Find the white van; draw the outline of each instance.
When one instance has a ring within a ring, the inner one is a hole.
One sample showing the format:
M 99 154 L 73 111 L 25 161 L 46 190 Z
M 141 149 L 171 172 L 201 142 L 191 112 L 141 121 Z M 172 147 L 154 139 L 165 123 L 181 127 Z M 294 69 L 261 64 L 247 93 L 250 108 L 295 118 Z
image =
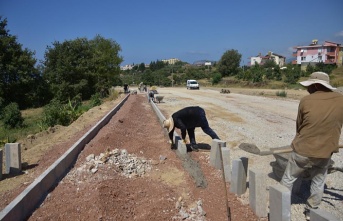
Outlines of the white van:
M 199 89 L 200 87 L 197 81 L 195 80 L 187 80 L 187 89 Z

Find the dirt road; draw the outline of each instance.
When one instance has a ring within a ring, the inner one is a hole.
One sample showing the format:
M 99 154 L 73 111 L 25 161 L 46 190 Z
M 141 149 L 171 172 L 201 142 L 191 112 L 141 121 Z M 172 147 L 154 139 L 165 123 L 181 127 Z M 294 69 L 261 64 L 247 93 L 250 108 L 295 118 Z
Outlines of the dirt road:
M 246 95 L 248 91 L 242 91 L 231 91 L 237 93 L 223 94 L 216 90 L 203 88 L 199 90 L 188 90 L 185 88 L 159 88 L 159 94 L 164 97 L 163 102 L 157 105 L 163 113 L 167 117 L 177 110 L 185 106 L 200 106 L 205 109 L 211 128 L 215 130 L 218 135 L 222 140 L 226 141 L 231 150 L 231 160 L 243 157 L 249 158 L 249 169 L 255 168 L 268 174 L 270 178 L 266 181 L 269 186 L 277 183 L 276 178 L 272 172 L 272 168 L 269 163 L 276 159 L 271 155 L 262 157 L 245 152 L 238 148 L 238 145 L 243 142 L 248 143 L 253 143 L 260 147 L 273 148 L 290 144 L 295 134 L 295 122 L 297 114 L 297 110 L 300 98 L 308 94 L 306 91 L 299 91 L 289 90 L 287 98 L 283 98 L 275 96 L 276 90 L 263 91 L 259 90 L 248 92 L 255 96 Z M 343 220 L 343 206 L 342 202 L 343 198 L 343 173 L 337 172 L 328 176 L 327 181 L 327 186 L 323 200 L 322 208 L 334 214 Z M 292 202 L 292 220 L 301 220 L 304 203 L 304 198 L 308 197 L 308 191 Z M 196 131 L 197 142 L 210 143 L 210 138 L 199 127 Z M 332 155 L 336 166 L 343 167 L 343 152 L 341 148 L 340 153 Z M 248 204 L 248 192 L 240 198 L 244 204 Z M 343 143 L 343 136 L 341 134 L 340 143 Z M 257 96 L 263 94 L 265 96 Z

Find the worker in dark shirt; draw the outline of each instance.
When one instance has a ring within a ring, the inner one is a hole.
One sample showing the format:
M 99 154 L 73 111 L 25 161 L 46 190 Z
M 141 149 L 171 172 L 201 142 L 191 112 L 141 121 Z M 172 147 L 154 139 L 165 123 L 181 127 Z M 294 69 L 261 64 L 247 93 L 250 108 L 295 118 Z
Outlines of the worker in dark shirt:
M 124 84 L 124 93 L 129 93 L 129 88 L 128 84 Z
M 149 91 L 149 103 L 150 101 L 155 102 L 154 92 L 153 91 Z
M 169 133 L 169 137 L 172 143 L 172 148 L 175 148 L 175 144 L 173 142 L 173 135 L 175 127 L 181 129 L 181 137 L 185 143 L 186 131 L 187 131 L 189 138 L 192 151 L 198 151 L 198 147 L 196 143 L 195 136 L 195 131 L 194 133 L 196 127 L 201 127 L 203 131 L 207 134 L 213 139 L 221 139 L 217 135 L 209 126 L 204 109 L 198 106 L 190 106 L 192 107 L 187 107 L 176 112 L 169 118 L 163 122 L 163 127 L 167 129 Z

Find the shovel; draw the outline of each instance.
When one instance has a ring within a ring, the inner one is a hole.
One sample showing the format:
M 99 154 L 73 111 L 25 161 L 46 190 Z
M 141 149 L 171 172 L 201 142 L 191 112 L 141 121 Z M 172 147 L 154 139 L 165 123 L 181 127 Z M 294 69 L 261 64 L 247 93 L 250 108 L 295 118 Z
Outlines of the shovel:
M 255 154 L 262 156 L 274 154 L 287 153 L 291 152 L 294 150 L 288 145 L 275 148 L 271 148 L 264 150 L 262 150 L 255 145 L 256 144 L 245 143 L 241 143 L 239 146 L 239 148 L 245 151 L 250 153 Z M 343 148 L 343 145 L 341 144 L 340 143 L 339 148 Z

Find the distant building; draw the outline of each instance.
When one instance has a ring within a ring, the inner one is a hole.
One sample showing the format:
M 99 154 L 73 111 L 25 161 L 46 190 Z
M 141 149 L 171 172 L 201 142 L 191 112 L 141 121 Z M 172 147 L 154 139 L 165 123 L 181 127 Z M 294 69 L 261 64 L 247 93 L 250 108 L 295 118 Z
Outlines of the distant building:
M 121 65 L 120 70 L 126 71 L 124 70 L 132 70 L 134 66 L 138 66 L 141 64 L 137 64 L 135 65 L 128 65 L 122 66 Z M 145 66 L 145 68 L 149 68 L 150 65 L 148 64 L 144 64 Z
M 267 55 L 263 56 L 261 55 L 263 54 L 259 53 L 260 54 L 254 57 L 250 57 L 250 63 L 247 65 L 255 65 L 256 63 L 260 65 L 264 65 L 266 61 L 271 60 L 273 60 L 279 67 L 283 67 L 285 65 L 286 61 L 286 57 L 283 56 L 269 51 Z
M 122 66 L 121 65 L 120 70 L 126 71 L 124 70 L 130 70 L 135 66 L 133 65 L 124 65 L 126 66 Z
M 292 61 L 292 64 L 300 64 L 302 69 L 305 69 L 308 65 L 312 65 L 317 63 L 322 62 L 325 64 L 335 64 L 338 66 L 342 66 L 343 54 L 343 49 L 341 45 L 341 44 L 328 41 L 324 41 L 324 43 L 322 44 L 318 44 L 318 40 L 314 40 L 313 39 L 311 44 L 307 46 L 298 46 L 292 47 L 297 50 L 293 53 L 293 57 L 297 57 L 295 58 L 297 59 Z
M 180 61 L 180 60 L 176 58 L 172 58 L 170 59 L 162 59 L 162 62 L 170 64 L 175 64 L 175 63 Z
M 212 61 L 204 60 L 201 60 L 193 62 L 193 65 L 198 66 L 212 66 L 213 62 Z

